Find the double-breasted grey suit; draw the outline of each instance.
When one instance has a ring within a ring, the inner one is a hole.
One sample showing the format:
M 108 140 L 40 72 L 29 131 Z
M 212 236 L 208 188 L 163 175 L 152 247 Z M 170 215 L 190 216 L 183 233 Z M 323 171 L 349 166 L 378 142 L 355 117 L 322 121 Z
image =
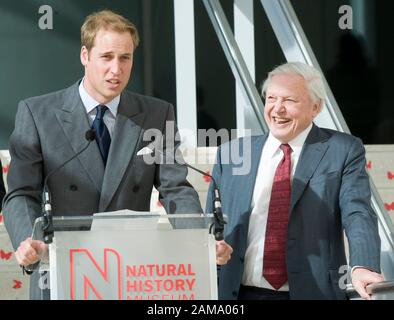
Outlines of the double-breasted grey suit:
M 331 130 L 318 128 L 314 124 L 304 144 L 291 185 L 291 197 L 287 235 L 286 258 L 288 280 L 291 299 L 345 299 L 346 295 L 339 285 L 340 277 L 344 275 L 342 266 L 347 265 L 344 247 L 343 228 L 349 241 L 350 266 L 362 266 L 380 273 L 380 243 L 376 216 L 370 205 L 370 192 L 369 179 L 365 169 L 365 150 L 360 139 L 350 135 Z M 249 148 L 243 150 L 244 140 L 236 140 L 221 146 L 218 150 L 213 175 L 219 183 L 221 192 L 223 212 L 228 215 L 229 221 L 225 229 L 225 239 L 234 249 L 231 260 L 219 270 L 219 299 L 237 299 L 244 268 L 243 264 L 247 243 L 251 202 L 258 168 L 262 151 L 267 135 L 253 137 Z M 221 159 L 232 159 L 228 155 L 230 149 L 239 151 L 235 144 L 239 142 L 244 157 L 251 156 L 251 169 L 248 175 L 233 175 L 233 168 L 238 166 L 232 163 L 226 164 Z M 212 212 L 210 193 L 208 192 L 206 212 Z
M 152 141 L 143 141 L 143 134 L 149 129 L 157 129 L 165 135 L 166 121 L 174 121 L 174 113 L 172 105 L 160 100 L 125 91 L 121 95 L 106 168 L 104 166 L 96 141 L 91 142 L 89 148 L 53 175 L 48 182 L 52 198 L 52 207 L 53 215 L 89 215 L 98 212 L 126 209 L 141 211 L 149 210 L 152 187 L 156 187 L 160 194 L 160 200 L 168 213 L 202 212 L 197 193 L 186 180 L 187 168 L 182 166 L 167 164 L 147 164 L 142 157 L 135 154 Z M 9 190 L 4 200 L 4 221 L 14 248 L 31 235 L 33 222 L 41 213 L 41 195 L 44 177 L 79 151 L 86 145 L 85 134 L 90 127 L 87 115 L 78 91 L 79 82 L 69 88 L 42 96 L 30 98 L 20 102 L 16 118 L 15 129 L 11 136 L 10 145 L 11 162 L 8 177 Z M 37 284 L 32 281 L 31 298 L 40 298 Z

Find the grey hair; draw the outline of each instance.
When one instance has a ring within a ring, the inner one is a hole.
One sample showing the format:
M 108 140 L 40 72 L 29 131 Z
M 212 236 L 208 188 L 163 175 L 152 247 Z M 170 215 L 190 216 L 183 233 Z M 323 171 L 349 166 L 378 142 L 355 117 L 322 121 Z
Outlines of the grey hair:
M 299 75 L 305 79 L 308 92 L 311 99 L 313 103 L 314 103 L 320 100 L 322 102 L 326 95 L 326 93 L 323 81 L 323 77 L 320 71 L 314 67 L 308 65 L 304 63 L 298 62 L 290 62 L 281 65 L 269 72 L 267 77 L 263 84 L 262 89 L 262 96 L 265 97 L 266 91 L 270 81 L 273 76 L 281 74 L 295 75 Z

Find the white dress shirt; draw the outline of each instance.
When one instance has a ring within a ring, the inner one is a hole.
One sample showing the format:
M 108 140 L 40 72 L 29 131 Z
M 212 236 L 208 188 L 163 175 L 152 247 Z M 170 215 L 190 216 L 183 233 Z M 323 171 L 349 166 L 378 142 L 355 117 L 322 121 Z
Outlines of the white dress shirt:
M 96 108 L 100 103 L 98 102 L 88 94 L 83 84 L 84 80 L 83 78 L 79 86 L 79 93 L 87 114 L 88 116 L 90 126 L 92 125 L 97 113 Z M 105 112 L 104 117 L 104 122 L 108 129 L 111 138 L 112 140 L 115 123 L 117 113 L 120 100 L 120 95 L 119 95 L 109 102 L 110 103 L 105 104 L 108 108 L 110 112 Z
M 257 173 L 251 206 L 252 209 L 250 218 L 247 243 L 247 247 L 244 260 L 245 266 L 242 281 L 243 285 L 251 286 L 275 290 L 262 275 L 264 247 L 269 205 L 273 181 L 276 169 L 283 156 L 283 152 L 278 148 L 282 143 L 270 133 L 264 145 Z M 288 143 L 292 149 L 291 158 L 291 182 L 305 141 L 312 127 L 312 122 L 308 127 L 295 138 Z M 289 291 L 287 282 L 278 291 Z

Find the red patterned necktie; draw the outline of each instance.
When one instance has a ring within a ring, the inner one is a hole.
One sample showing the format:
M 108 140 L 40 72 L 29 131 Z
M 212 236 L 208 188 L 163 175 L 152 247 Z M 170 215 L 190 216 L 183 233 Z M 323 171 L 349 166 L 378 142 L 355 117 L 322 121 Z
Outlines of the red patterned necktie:
M 269 206 L 266 230 L 263 261 L 263 276 L 277 291 L 287 280 L 287 274 L 285 257 L 286 237 L 289 212 L 291 189 L 290 185 L 291 163 L 291 147 L 287 144 L 282 144 L 279 148 L 283 151 L 284 155 L 276 170 L 272 187 L 270 202 Z

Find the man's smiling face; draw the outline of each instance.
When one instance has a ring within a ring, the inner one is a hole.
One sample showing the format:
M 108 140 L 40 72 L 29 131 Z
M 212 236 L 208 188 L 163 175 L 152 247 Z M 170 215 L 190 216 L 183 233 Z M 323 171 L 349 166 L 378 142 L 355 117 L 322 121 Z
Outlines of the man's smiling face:
M 269 81 L 266 93 L 264 116 L 272 135 L 283 143 L 287 143 L 293 139 L 308 127 L 320 110 L 320 101 L 313 102 L 308 92 L 304 78 L 298 75 L 286 74 L 276 74 Z

